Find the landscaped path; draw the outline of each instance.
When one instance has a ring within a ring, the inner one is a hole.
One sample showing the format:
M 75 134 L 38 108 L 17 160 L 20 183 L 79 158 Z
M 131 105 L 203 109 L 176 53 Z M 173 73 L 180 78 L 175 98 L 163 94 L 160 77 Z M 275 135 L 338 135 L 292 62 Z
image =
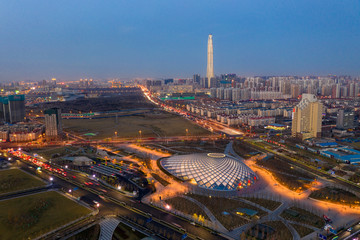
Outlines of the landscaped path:
M 327 215 L 334 221 L 333 225 L 334 227 L 341 226 L 349 226 L 349 222 L 354 219 L 357 219 L 360 212 L 360 208 L 350 208 L 346 206 L 337 204 L 329 203 L 322 201 L 317 201 L 308 198 L 312 190 L 315 190 L 327 186 L 333 185 L 332 181 L 322 178 L 318 178 L 317 185 L 299 194 L 290 190 L 278 183 L 274 177 L 265 169 L 256 165 L 254 159 L 246 159 L 244 161 L 246 165 L 256 172 L 259 178 L 263 180 L 266 185 L 263 189 L 257 191 L 256 195 L 262 195 L 265 199 L 270 196 L 279 195 L 283 204 L 282 206 L 260 220 L 259 222 L 278 220 L 282 221 L 292 233 L 294 239 L 300 239 L 300 236 L 290 224 L 295 222 L 286 220 L 279 216 L 286 208 L 293 206 L 295 202 L 301 203 L 299 207 L 305 209 L 310 208 Z M 236 237 L 243 231 L 252 225 L 251 224 L 247 224 L 236 229 L 230 232 L 230 235 Z M 235 157 L 239 157 L 232 148 L 232 144 L 230 141 L 224 153 L 229 153 Z M 321 230 L 305 224 L 295 223 L 317 231 Z
M 236 158 L 240 160 L 244 160 L 245 159 L 241 157 L 234 151 L 233 146 L 233 141 L 230 141 L 227 145 L 224 152 L 226 154 L 231 155 Z

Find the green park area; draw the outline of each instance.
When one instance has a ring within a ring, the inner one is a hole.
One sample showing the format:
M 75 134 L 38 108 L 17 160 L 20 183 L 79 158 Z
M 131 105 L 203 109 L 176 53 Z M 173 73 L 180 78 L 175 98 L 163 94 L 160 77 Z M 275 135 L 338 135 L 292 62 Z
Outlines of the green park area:
M 287 209 L 286 209 L 282 212 L 280 216 L 288 220 L 313 226 L 317 228 L 322 228 L 324 225 L 324 220 L 319 216 L 315 214 L 300 208 L 296 207 L 291 207 Z
M 360 198 L 358 198 L 355 194 L 345 190 L 337 188 L 331 187 L 325 187 L 320 189 L 319 189 L 312 192 L 309 197 L 312 198 L 323 201 L 339 204 L 343 204 L 353 206 L 359 206 L 360 204 Z
M 208 208 L 221 223 L 224 227 L 230 230 L 245 224 L 254 219 L 257 219 L 266 215 L 266 212 L 254 206 L 238 200 L 234 199 L 230 199 L 222 197 L 212 197 L 214 196 L 209 197 L 205 196 L 192 194 L 188 194 L 188 196 L 200 202 Z M 255 212 L 255 216 L 248 216 L 245 214 L 238 214 L 239 209 L 247 209 Z
M 262 224 L 257 224 L 248 229 L 241 234 L 240 238 L 241 240 L 254 239 L 261 240 L 270 239 L 289 240 L 293 239 L 292 235 L 289 229 L 280 221 L 269 221 Z
M 234 140 L 233 147 L 234 151 L 240 156 L 244 158 L 248 158 L 260 152 L 257 150 L 250 145 L 251 144 L 245 143 L 246 142 L 240 140 L 236 140 L 235 142 Z
M 135 230 L 135 231 L 130 227 L 122 223 L 120 223 L 114 231 L 112 239 L 115 240 L 138 240 L 142 239 L 146 237 L 147 236 L 143 234 Z
M 90 213 L 90 210 L 82 206 L 54 191 L 53 191 L 25 196 L 4 201 L 0 201 L 0 239 L 4 240 L 17 239 L 31 239 L 39 236 Z
M 208 135 L 211 133 L 206 130 L 177 115 L 164 112 L 156 112 L 152 113 L 146 113 L 138 115 L 117 117 L 117 121 L 115 117 L 110 118 L 88 119 L 63 119 L 64 130 L 72 132 L 82 135 L 90 140 L 93 139 L 118 138 L 128 138 L 132 137 L 139 138 L 173 136 L 199 136 Z M 92 133 L 95 135 L 84 135 L 88 133 Z
M 242 198 L 251 202 L 259 205 L 266 208 L 267 209 L 272 210 L 272 211 L 278 208 L 281 204 L 281 202 L 271 200 L 262 198 L 246 197 L 244 198 Z
M 198 220 L 201 221 L 201 219 L 204 219 L 209 220 L 209 219 L 205 212 L 195 203 L 185 198 L 179 197 L 174 197 L 176 198 L 167 199 L 166 202 L 167 203 L 173 208 L 184 213 L 188 214 L 192 216 Z
M 258 159 L 257 164 L 261 166 L 271 172 L 274 177 L 278 182 L 292 191 L 301 192 L 311 187 L 312 183 L 315 178 L 313 175 L 300 169 L 295 167 L 284 160 L 280 159 L 276 157 L 271 157 L 267 159 L 259 160 Z
M 7 170 L 1 170 L 0 173 L 0 194 L 6 194 L 4 193 L 14 192 L 22 190 L 27 189 L 43 186 L 47 185 L 42 181 L 18 169 L 9 169 Z
M 36 150 L 35 152 L 39 155 L 43 157 L 48 160 L 52 158 L 62 157 L 68 154 L 70 154 L 78 150 L 78 148 L 71 146 L 67 146 L 65 147 L 47 148 Z
M 300 236 L 302 238 L 312 233 L 313 231 L 314 233 L 314 230 L 310 228 L 297 224 L 291 224 L 298 233 Z

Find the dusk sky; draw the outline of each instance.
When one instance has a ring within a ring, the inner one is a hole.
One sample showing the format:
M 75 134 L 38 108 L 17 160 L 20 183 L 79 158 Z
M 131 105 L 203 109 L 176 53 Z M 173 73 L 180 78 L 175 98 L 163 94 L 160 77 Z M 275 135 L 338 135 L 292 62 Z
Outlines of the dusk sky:
M 112 78 L 129 79 L 137 77 L 168 78 L 191 77 L 195 72 L 205 76 L 206 66 L 207 38 L 209 33 L 213 33 L 214 49 L 214 67 L 216 76 L 222 73 L 236 73 L 243 76 L 264 75 L 325 75 L 330 74 L 360 76 L 360 2 L 353 0 L 236 0 L 229 1 L 197 0 L 164 0 L 160 1 L 150 0 L 139 1 L 133 0 L 70 0 L 53 1 L 49 0 L 0 0 L 0 82 L 24 80 L 40 80 L 54 77 L 64 80 L 75 80 L 85 77 L 100 79 Z

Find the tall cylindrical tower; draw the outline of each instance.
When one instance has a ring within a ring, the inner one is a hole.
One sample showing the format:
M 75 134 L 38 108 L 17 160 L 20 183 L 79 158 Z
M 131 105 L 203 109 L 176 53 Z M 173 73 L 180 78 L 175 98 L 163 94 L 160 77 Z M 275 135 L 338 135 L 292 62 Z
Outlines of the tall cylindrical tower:
M 214 74 L 213 59 L 213 45 L 212 36 L 213 35 L 209 34 L 208 39 L 207 57 L 207 72 L 206 76 L 208 81 L 208 86 L 209 88 L 212 87 L 211 84 L 211 79 L 214 78 Z

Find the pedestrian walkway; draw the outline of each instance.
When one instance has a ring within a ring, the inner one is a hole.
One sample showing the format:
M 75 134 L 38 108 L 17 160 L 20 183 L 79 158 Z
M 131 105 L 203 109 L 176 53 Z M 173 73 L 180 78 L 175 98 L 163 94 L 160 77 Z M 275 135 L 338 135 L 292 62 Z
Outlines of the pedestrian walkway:
M 210 220 L 218 226 L 221 232 L 227 232 L 227 230 L 216 218 L 208 208 L 204 205 L 198 201 L 190 197 L 186 196 L 181 196 L 184 198 L 195 203 L 196 204 L 206 213 Z
M 224 153 L 228 155 L 231 155 L 236 158 L 240 160 L 244 160 L 245 159 L 241 157 L 234 151 L 233 146 L 233 141 L 230 141 L 227 145 L 225 149 Z
M 116 218 L 106 218 L 99 224 L 100 226 L 100 235 L 99 240 L 112 240 L 112 238 L 114 231 L 120 222 L 121 221 Z

